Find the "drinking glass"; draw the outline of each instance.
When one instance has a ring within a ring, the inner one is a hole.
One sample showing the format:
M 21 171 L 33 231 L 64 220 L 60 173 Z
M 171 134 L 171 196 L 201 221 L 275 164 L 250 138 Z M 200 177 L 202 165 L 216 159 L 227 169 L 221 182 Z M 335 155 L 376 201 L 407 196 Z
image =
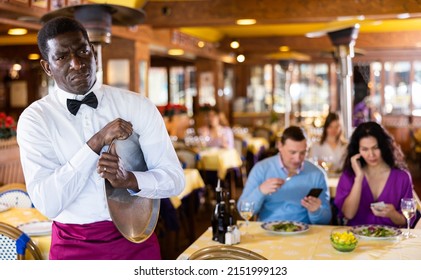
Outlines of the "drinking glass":
M 252 217 L 254 214 L 254 202 L 252 201 L 240 201 L 239 212 L 240 210 L 240 215 L 246 222 L 245 234 L 246 236 L 247 232 L 249 221 Z
M 333 163 L 333 157 L 331 156 L 323 156 L 322 159 L 321 164 L 322 168 L 324 168 L 326 172 L 328 172 L 332 171 Z
M 402 213 L 405 217 L 407 221 L 407 232 L 405 236 L 406 238 L 415 237 L 417 237 L 415 235 L 410 232 L 410 219 L 415 215 L 416 209 L 416 202 L 414 198 L 402 198 L 401 201 L 401 209 Z

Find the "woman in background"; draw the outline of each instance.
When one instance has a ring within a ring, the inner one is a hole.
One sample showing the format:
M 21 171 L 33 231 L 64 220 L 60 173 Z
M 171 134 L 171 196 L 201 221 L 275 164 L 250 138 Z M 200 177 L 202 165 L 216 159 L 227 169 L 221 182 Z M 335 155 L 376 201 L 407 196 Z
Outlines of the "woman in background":
M 348 220 L 347 225 L 353 226 L 367 224 L 375 224 L 395 226 L 406 226 L 406 218 L 401 214 L 400 205 L 401 198 L 412 198 L 412 179 L 410 174 L 407 169 L 403 154 L 393 137 L 382 127 L 377 122 L 367 122 L 359 125 L 352 134 L 348 147 L 342 175 L 339 180 L 335 200 L 335 204 L 339 211 L 339 216 Z M 370 206 L 376 202 L 384 204 L 380 206 Z
M 334 112 L 330 112 L 327 116 L 323 128 L 323 130 L 320 142 L 313 144 L 310 150 L 309 155 L 310 159 L 314 159 L 317 158 L 318 163 L 325 167 L 322 163 L 324 161 L 329 161 L 332 165 L 329 171 L 333 171 L 337 172 L 341 170 L 343 165 L 347 144 L 343 136 L 342 126 L 340 120 L 340 118 L 338 114 Z
M 234 148 L 234 135 L 232 129 L 228 126 L 221 125 L 220 114 L 219 110 L 212 106 L 207 112 L 205 118 L 206 125 L 199 128 L 198 133 L 199 135 L 208 139 L 206 145 L 209 147 L 230 148 Z

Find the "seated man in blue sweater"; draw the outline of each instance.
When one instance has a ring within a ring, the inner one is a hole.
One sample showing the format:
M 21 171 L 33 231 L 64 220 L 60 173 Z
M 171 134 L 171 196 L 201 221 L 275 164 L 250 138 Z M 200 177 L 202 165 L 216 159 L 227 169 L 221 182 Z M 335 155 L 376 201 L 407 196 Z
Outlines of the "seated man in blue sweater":
M 266 222 L 271 221 L 286 220 L 303 222 L 309 224 L 329 224 L 332 215 L 329 202 L 330 196 L 327 184 L 327 177 L 325 172 L 319 167 L 306 160 L 307 144 L 306 138 L 301 128 L 295 126 L 291 126 L 285 130 L 281 138 L 278 142 L 278 147 L 279 153 L 274 156 L 264 159 L 255 164 L 249 175 L 244 189 L 239 201 L 254 201 L 255 207 L 254 213 L 258 216 L 258 220 Z M 307 196 L 311 188 L 321 188 L 322 192 L 319 197 Z

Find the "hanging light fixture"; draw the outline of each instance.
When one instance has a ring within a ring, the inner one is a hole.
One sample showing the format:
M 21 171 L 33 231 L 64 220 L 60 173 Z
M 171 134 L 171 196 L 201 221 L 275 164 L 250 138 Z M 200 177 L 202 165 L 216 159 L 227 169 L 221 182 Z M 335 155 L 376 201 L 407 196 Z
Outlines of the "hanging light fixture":
M 240 46 L 239 42 L 235 39 L 231 41 L 230 46 L 232 49 L 238 49 Z
M 236 58 L 237 62 L 241 63 L 245 61 L 245 56 L 242 54 L 238 54 Z

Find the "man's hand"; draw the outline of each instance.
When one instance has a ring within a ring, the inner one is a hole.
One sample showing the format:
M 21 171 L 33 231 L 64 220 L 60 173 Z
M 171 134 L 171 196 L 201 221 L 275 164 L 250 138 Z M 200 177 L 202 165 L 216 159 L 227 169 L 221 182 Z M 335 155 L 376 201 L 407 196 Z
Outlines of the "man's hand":
M 318 198 L 311 196 L 305 196 L 301 201 L 301 205 L 307 209 L 308 211 L 313 212 L 317 211 L 320 208 L 321 204 L 321 200 Z
M 133 132 L 133 128 L 131 123 L 120 118 L 118 118 L 109 123 L 92 137 L 87 143 L 90 148 L 98 154 L 99 154 L 102 148 L 106 145 L 110 145 L 114 139 L 121 140 L 127 139 Z
M 139 191 L 138 184 L 137 186 L 137 181 L 133 173 L 125 169 L 121 160 L 117 155 L 108 152 L 104 152 L 100 156 L 97 167 L 97 171 L 101 177 L 108 180 L 114 188 L 124 188 L 131 189 L 135 191 Z
M 277 178 L 270 178 L 265 181 L 259 186 L 261 192 L 266 195 L 271 194 L 272 194 L 278 190 L 283 185 L 285 181 L 283 179 Z

